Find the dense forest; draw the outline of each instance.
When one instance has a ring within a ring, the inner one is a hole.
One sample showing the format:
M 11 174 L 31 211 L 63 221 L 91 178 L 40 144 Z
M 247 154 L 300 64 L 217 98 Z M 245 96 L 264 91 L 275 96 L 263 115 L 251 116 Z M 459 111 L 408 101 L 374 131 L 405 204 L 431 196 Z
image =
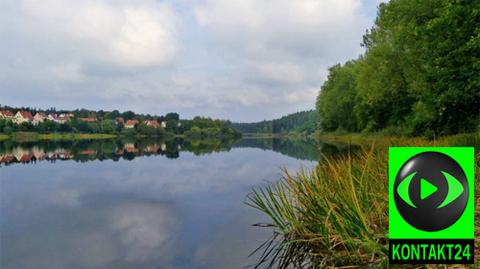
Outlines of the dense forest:
M 231 127 L 243 133 L 305 133 L 309 134 L 314 132 L 316 130 L 318 119 L 318 114 L 313 110 L 298 112 L 284 116 L 278 119 L 257 122 L 251 123 L 231 123 Z
M 362 45 L 366 52 L 357 59 L 333 66 L 329 70 L 328 80 L 322 85 L 316 104 L 319 117 L 319 128 L 325 132 L 339 131 L 356 132 L 384 132 L 390 134 L 417 135 L 433 136 L 475 131 L 479 129 L 480 101 L 480 1 L 460 1 L 438 0 L 419 1 L 411 0 L 394 0 L 379 5 L 378 13 L 374 26 L 365 34 Z

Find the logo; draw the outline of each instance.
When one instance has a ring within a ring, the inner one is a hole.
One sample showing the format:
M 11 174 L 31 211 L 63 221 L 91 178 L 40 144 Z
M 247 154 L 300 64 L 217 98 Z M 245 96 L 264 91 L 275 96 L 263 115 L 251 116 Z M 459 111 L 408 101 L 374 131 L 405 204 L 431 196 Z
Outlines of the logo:
M 473 245 L 474 231 L 473 179 L 474 171 L 473 148 L 449 148 L 445 147 L 429 148 L 410 148 L 390 147 L 389 152 L 389 217 L 390 263 L 473 263 L 474 243 Z

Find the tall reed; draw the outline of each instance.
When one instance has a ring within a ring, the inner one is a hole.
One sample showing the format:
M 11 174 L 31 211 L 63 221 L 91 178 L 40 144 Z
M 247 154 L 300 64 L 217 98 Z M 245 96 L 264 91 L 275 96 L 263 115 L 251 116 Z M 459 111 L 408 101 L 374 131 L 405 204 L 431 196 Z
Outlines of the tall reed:
M 247 199 L 246 203 L 270 216 L 274 230 L 273 239 L 258 248 L 261 258 L 257 266 L 285 268 L 296 267 L 300 268 L 335 267 L 351 268 L 356 267 L 387 267 L 388 253 L 388 183 L 387 168 L 388 146 L 475 146 L 477 150 L 476 160 L 477 164 L 480 159 L 478 152 L 480 141 L 478 134 L 447 137 L 439 140 L 430 141 L 420 138 L 386 138 L 370 140 L 357 151 L 348 155 L 323 158 L 313 170 L 302 169 L 294 174 L 284 169 L 282 180 L 263 187 L 254 189 Z M 478 184 L 478 166 L 475 178 Z M 480 201 L 476 195 L 477 209 Z

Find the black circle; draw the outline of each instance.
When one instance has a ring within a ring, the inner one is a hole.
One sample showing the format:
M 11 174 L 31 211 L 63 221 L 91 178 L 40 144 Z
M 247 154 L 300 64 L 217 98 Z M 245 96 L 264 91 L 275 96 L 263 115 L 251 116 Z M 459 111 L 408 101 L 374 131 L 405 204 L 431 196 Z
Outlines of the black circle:
M 396 176 L 394 186 L 394 198 L 395 204 L 400 214 L 406 222 L 418 229 L 426 231 L 438 231 L 449 227 L 455 223 L 461 216 L 466 207 L 468 199 L 468 182 L 465 173 L 459 164 L 452 158 L 444 153 L 430 151 L 417 154 L 412 157 L 403 164 Z M 448 183 L 442 172 L 442 171 L 451 175 L 457 179 L 463 186 L 464 190 L 462 194 L 449 204 L 441 208 L 437 208 L 446 198 L 448 191 Z M 398 186 L 407 176 L 416 172 L 412 179 L 408 191 L 411 201 L 417 207 L 412 207 L 401 198 L 397 192 Z M 424 200 L 420 199 L 420 182 L 422 178 L 427 180 L 439 189 Z

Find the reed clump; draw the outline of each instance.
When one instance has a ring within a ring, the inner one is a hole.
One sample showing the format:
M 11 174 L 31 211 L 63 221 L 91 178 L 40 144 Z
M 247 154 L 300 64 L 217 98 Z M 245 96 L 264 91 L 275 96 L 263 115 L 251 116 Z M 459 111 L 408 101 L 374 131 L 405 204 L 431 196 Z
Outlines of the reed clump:
M 338 267 L 353 268 L 357 267 L 384 268 L 388 266 L 388 174 L 387 176 L 388 146 L 476 146 L 476 182 L 478 182 L 478 166 L 480 158 L 478 152 L 480 139 L 478 134 L 470 134 L 447 137 L 432 141 L 419 138 L 385 138 L 373 140 L 361 146 L 357 151 L 341 156 L 323 158 L 313 170 L 302 169 L 294 174 L 284 169 L 282 180 L 254 190 L 248 197 L 247 203 L 268 215 L 271 219 L 274 232 L 272 239 L 261 246 L 255 251 L 260 253 L 260 261 L 256 266 L 282 268 L 311 268 Z M 477 207 L 479 199 L 476 195 Z

